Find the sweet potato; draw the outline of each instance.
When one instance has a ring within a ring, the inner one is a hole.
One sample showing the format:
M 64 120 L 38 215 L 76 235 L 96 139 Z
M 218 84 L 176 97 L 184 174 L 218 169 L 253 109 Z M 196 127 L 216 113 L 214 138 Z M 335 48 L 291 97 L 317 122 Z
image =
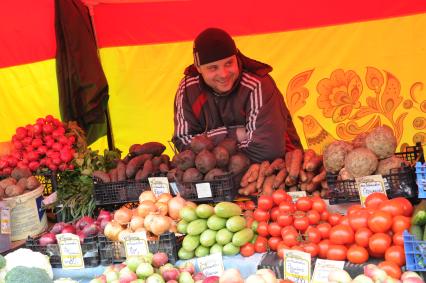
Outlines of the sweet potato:
M 311 172 L 315 171 L 316 170 L 322 165 L 323 157 L 322 155 L 314 155 L 306 164 L 306 171 Z
M 264 195 L 271 196 L 274 190 L 273 189 L 274 180 L 276 176 L 275 175 L 271 175 L 266 177 L 262 187 L 262 195 Z
M 162 160 L 160 156 L 156 156 L 152 158 L 152 161 L 153 165 L 158 167 L 162 162 Z
M 292 151 L 291 157 L 291 161 L 289 171 L 288 170 L 289 176 L 290 176 L 295 179 L 297 179 L 303 160 L 303 151 L 300 149 L 296 149 Z
M 93 172 L 93 177 L 95 177 L 99 179 L 103 182 L 106 183 L 111 182 L 110 176 L 105 172 L 98 170 L 97 170 Z
M 118 174 L 117 170 L 118 172 L 117 168 L 113 168 L 115 169 L 111 169 L 108 174 L 109 174 L 111 182 L 117 182 L 118 180 Z
M 149 159 L 144 162 L 143 167 L 142 169 L 139 169 L 135 177 L 135 180 L 141 180 L 146 179 L 149 175 L 153 173 L 153 167 L 154 167 L 153 163 L 151 159 Z
M 26 189 L 31 191 L 32 190 L 36 189 L 37 188 L 41 185 L 38 179 L 34 176 L 31 176 L 27 178 Z
M 129 153 L 130 153 L 134 155 L 151 154 L 154 156 L 159 156 L 163 153 L 166 148 L 166 146 L 158 142 L 148 142 L 141 145 L 134 145 L 129 149 Z
M 25 187 L 22 187 L 17 184 L 15 185 L 9 185 L 5 190 L 5 195 L 8 197 L 12 197 L 20 195 L 25 191 Z
M 130 160 L 126 167 L 126 175 L 129 179 L 133 178 L 138 170 L 142 167 L 146 160 L 150 160 L 151 159 L 153 155 L 151 154 L 144 154 L 137 156 Z
M 325 180 L 326 175 L 326 171 L 324 168 L 319 174 L 312 178 L 312 183 L 319 183 L 324 180 Z
M 263 161 L 260 165 L 258 177 L 256 183 L 256 189 L 259 190 L 262 188 L 265 178 L 265 173 L 267 169 L 270 165 L 269 161 L 265 160 L 267 161 Z
M 173 168 L 167 172 L 167 177 L 170 183 L 171 182 L 178 181 L 178 182 L 182 181 L 182 177 L 184 172 L 181 170 L 177 168 Z
M 167 155 L 166 154 L 162 154 L 160 157 L 163 163 L 167 163 L 165 164 L 169 165 L 170 159 L 171 158 Z
M 252 164 L 243 176 L 240 182 L 240 186 L 243 187 L 249 186 L 248 185 L 248 184 L 257 180 L 257 177 L 259 173 L 260 164 L 256 163 Z
M 274 180 L 273 188 L 277 188 L 283 183 L 287 176 L 287 169 L 284 167 L 279 171 Z
M 310 161 L 312 157 L 316 156 L 316 154 L 314 150 L 312 149 L 307 149 L 304 153 L 304 159 L 302 167 L 305 171 L 306 170 L 306 166 L 309 161 Z
M 290 169 L 290 166 L 292 158 L 292 151 L 288 151 L 290 152 L 286 152 L 285 157 L 285 166 L 288 173 Z
M 123 163 L 125 162 L 119 161 L 116 168 L 117 170 L 117 181 L 125 181 L 127 176 L 126 175 L 126 164 Z

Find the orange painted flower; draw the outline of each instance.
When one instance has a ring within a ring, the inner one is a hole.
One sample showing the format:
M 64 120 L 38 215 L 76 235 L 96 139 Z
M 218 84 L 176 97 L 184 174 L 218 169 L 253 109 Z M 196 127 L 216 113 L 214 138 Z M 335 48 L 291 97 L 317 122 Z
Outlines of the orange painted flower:
M 320 94 L 317 100 L 317 105 L 323 110 L 323 114 L 325 117 L 332 118 L 335 123 L 344 121 L 344 120 L 348 119 L 354 109 L 358 109 L 361 105 L 358 100 L 362 92 L 362 83 L 360 77 L 353 71 L 348 71 L 346 72 L 341 69 L 334 70 L 329 78 L 325 78 L 318 82 L 317 89 L 318 93 Z

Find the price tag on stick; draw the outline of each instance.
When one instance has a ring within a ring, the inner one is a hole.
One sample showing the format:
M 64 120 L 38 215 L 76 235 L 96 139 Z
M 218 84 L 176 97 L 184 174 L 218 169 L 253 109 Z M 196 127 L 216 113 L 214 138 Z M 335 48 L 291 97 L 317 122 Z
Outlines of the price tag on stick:
M 127 258 L 135 256 L 143 256 L 148 254 L 149 253 L 149 249 L 147 241 L 146 233 L 144 232 L 139 232 L 130 234 L 125 239 L 124 246 L 125 244 L 125 250 L 126 258 Z
M 59 247 L 61 259 L 62 267 L 64 269 L 84 269 L 84 261 L 79 236 L 69 233 L 64 234 L 60 234 L 56 235 L 57 240 Z
M 366 198 L 371 194 L 377 192 L 382 193 L 386 195 L 386 191 L 383 178 L 382 175 L 369 175 L 371 176 L 367 176 L 356 178 L 355 179 L 359 193 L 361 205 L 362 206 L 364 207 Z
M 197 261 L 199 269 L 206 277 L 211 276 L 221 276 L 224 270 L 223 258 L 221 253 L 215 253 L 208 256 L 202 257 L 197 259 Z
M 284 270 L 284 279 L 288 279 L 294 282 L 309 283 L 311 278 L 311 254 L 295 250 L 284 250 L 284 264 L 283 262 Z
M 150 186 L 151 190 L 154 194 L 157 197 L 162 194 L 165 193 L 170 193 L 169 184 L 167 177 L 150 177 L 148 179 Z

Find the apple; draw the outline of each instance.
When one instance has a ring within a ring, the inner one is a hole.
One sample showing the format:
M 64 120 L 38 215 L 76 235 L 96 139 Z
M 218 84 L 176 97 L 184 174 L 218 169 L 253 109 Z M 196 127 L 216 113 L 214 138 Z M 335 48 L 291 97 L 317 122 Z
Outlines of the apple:
M 136 272 L 137 266 L 138 268 L 139 264 L 143 263 L 144 261 L 143 257 L 133 256 L 135 257 L 130 257 L 130 258 L 125 261 L 127 262 L 125 262 L 127 266 L 131 271 Z
M 190 272 L 186 271 L 184 271 L 180 273 L 178 280 L 179 283 L 195 283 L 195 282 L 192 277 Z
M 144 262 L 140 264 L 139 265 L 136 270 L 137 277 L 141 279 L 144 279 L 148 277 L 153 274 L 154 274 L 154 269 L 150 263 Z

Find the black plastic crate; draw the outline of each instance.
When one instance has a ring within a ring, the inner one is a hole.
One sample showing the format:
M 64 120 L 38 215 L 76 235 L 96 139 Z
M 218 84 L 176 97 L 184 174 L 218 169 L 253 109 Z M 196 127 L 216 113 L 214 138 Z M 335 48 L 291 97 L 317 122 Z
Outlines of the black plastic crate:
M 415 179 L 415 169 L 408 166 L 392 169 L 390 174 L 383 176 L 386 193 L 389 198 L 404 197 L 410 199 L 418 198 L 418 188 Z M 335 204 L 353 202 L 359 202 L 359 192 L 355 180 L 344 180 L 346 181 L 337 180 L 338 174 L 327 173 L 326 178 L 329 188 L 329 202 L 331 205 Z
M 158 240 L 148 240 L 148 248 L 151 253 L 162 252 L 166 253 L 168 256 L 169 262 L 173 264 L 178 260 L 178 251 L 182 244 L 183 236 L 176 236 L 174 233 L 168 232 L 161 235 Z M 103 235 L 98 235 L 99 243 L 100 261 L 101 265 L 107 265 L 119 263 L 126 261 L 125 253 L 124 244 L 120 242 L 116 241 L 112 241 L 108 239 Z
M 241 179 L 245 172 L 244 170 L 238 174 L 234 174 L 230 173 L 220 176 L 215 177 L 213 181 L 207 181 L 181 182 L 175 182 L 178 191 L 181 197 L 188 201 L 197 202 L 212 202 L 233 201 L 238 194 L 238 190 Z M 211 197 L 198 198 L 197 190 L 197 184 L 201 184 L 203 183 L 209 183 L 211 191 Z
M 422 145 L 419 141 L 415 146 L 407 146 L 403 152 L 401 152 L 395 153 L 395 155 L 407 161 L 413 166 L 418 162 L 425 162 L 423 149 Z
M 142 192 L 150 189 L 149 183 L 147 179 L 141 180 L 130 180 L 115 182 L 111 182 L 105 183 L 95 177 L 93 179 L 94 184 L 93 193 L 96 205 L 101 206 L 116 204 L 124 204 L 130 202 L 139 202 L 139 197 Z
M 39 243 L 40 236 L 34 238 L 29 236 L 26 241 L 25 246 L 33 251 L 42 253 L 43 254 L 49 256 L 50 263 L 53 268 L 62 268 L 59 245 L 57 244 L 50 244 L 46 246 L 41 246 Z M 99 265 L 99 261 L 98 240 L 98 236 L 91 237 L 85 238 L 83 243 L 81 243 L 81 246 L 83 257 L 85 267 L 95 267 Z

